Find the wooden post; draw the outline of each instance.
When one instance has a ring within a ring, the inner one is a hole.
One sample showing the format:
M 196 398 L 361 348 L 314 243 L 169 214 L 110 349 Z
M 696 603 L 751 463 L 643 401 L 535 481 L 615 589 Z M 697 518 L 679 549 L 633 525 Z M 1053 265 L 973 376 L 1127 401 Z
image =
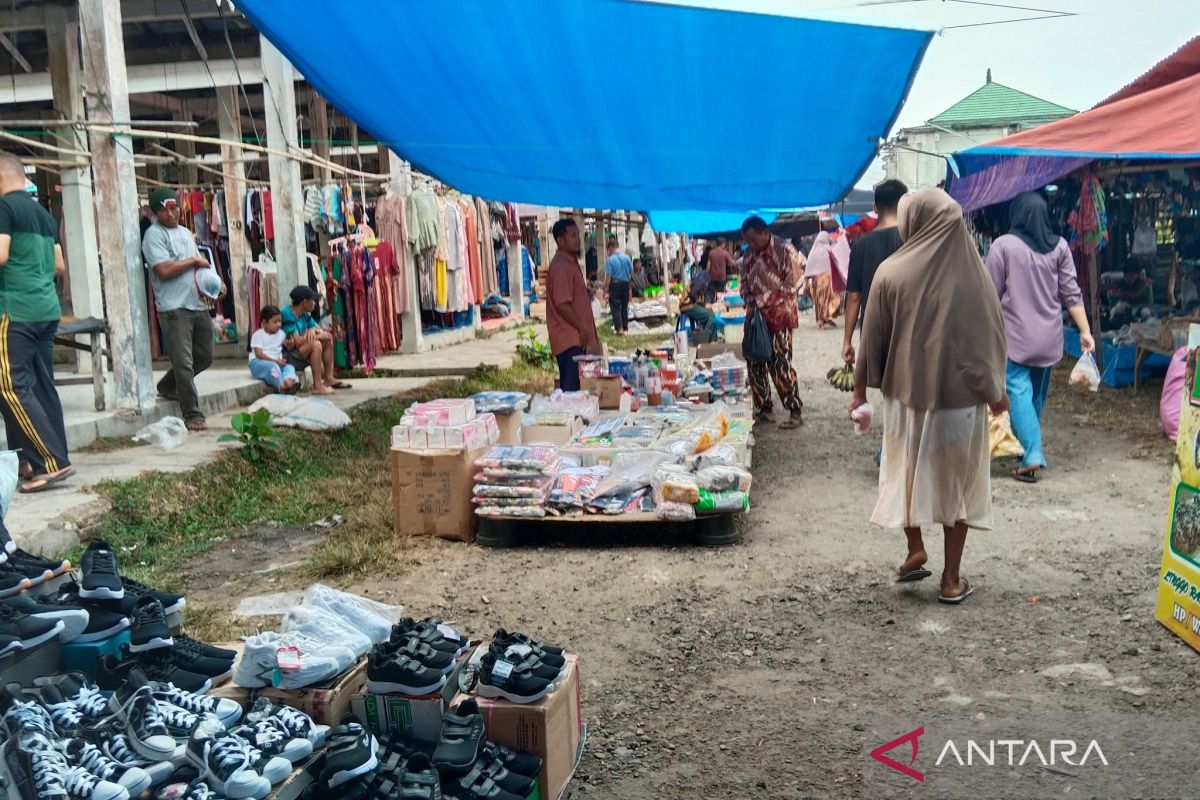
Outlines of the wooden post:
M 328 161 L 330 157 L 330 133 L 328 117 L 328 105 L 323 97 L 314 91 L 310 92 L 310 135 L 314 154 Z M 317 226 L 317 255 L 323 260 L 330 254 L 328 243 L 330 236 L 327 226 Z M 327 167 L 319 167 L 314 169 L 315 176 L 321 187 L 332 182 L 332 170 Z
M 1091 323 L 1093 336 L 1096 342 L 1095 357 L 1099 368 L 1102 373 L 1104 368 L 1103 359 L 1102 341 L 1100 335 L 1101 328 L 1100 295 L 1100 281 L 1097 254 L 1094 249 L 1088 256 L 1089 295 L 1090 293 L 1092 318 Z
M 280 296 L 286 296 L 296 286 L 307 283 L 307 262 L 302 216 L 303 202 L 299 161 L 271 153 L 268 157 L 273 217 L 275 255 Z M 294 88 L 295 72 L 289 61 L 261 34 L 260 41 L 268 146 L 275 150 L 298 153 L 298 131 Z
M 89 166 L 78 168 L 63 168 L 60 179 L 65 236 L 63 247 L 67 262 L 71 309 L 73 316 L 103 318 L 104 314 L 92 180 Z M 46 9 L 48 56 L 55 112 L 63 119 L 84 119 L 84 107 L 80 77 L 79 25 L 76 19 L 61 5 L 48 5 Z M 57 128 L 59 146 L 82 151 L 87 148 L 87 134 L 72 128 Z M 83 350 L 76 350 L 78 373 L 89 373 L 93 362 Z M 89 337 L 79 335 L 77 342 L 87 344 Z
M 245 172 L 240 148 L 227 144 L 221 144 L 223 186 L 225 195 L 225 207 L 222 211 L 225 215 L 229 237 L 229 254 L 232 286 L 228 288 L 233 293 L 236 326 L 239 342 L 247 342 L 251 334 L 247 271 L 250 253 L 244 229 L 244 202 L 246 187 Z M 218 88 L 218 121 L 220 138 L 227 141 L 240 141 L 242 136 L 238 88 L 233 86 Z
M 121 135 L 93 134 L 90 138 L 96 209 L 103 224 L 99 226 L 98 249 L 105 266 L 103 287 L 114 372 L 116 406 L 141 413 L 155 406 L 155 394 L 150 355 L 145 276 L 141 247 L 133 152 L 130 137 Z M 89 103 L 89 119 L 101 124 L 126 123 L 130 116 L 120 0 L 79 0 L 84 90 Z

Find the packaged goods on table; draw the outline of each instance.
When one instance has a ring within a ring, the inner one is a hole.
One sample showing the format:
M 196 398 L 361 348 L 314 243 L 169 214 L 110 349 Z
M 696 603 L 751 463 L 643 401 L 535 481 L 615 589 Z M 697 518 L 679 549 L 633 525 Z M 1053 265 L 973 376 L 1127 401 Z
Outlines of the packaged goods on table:
M 549 396 L 536 395 L 531 402 L 530 411 L 535 414 L 544 411 L 567 411 L 586 420 L 593 420 L 599 416 L 599 403 L 597 398 L 584 392 L 564 392 L 557 390 Z
M 749 506 L 749 492 L 737 491 L 711 492 L 701 489 L 699 502 L 695 506 L 697 511 L 708 512 L 741 512 L 747 510 Z
M 695 474 L 695 480 L 699 488 L 714 492 L 736 491 L 743 492 L 749 492 L 752 477 L 749 471 L 737 466 L 713 466 L 698 470 Z M 698 498 L 692 502 L 699 502 Z
M 405 416 L 400 424 L 392 428 L 392 448 L 420 450 L 430 449 L 475 450 L 497 443 L 500 433 L 497 421 L 493 413 L 484 413 L 459 424 L 426 424 L 419 418 Z
M 596 491 L 602 480 L 610 471 L 609 466 L 597 466 L 593 467 L 564 468 L 558 476 L 547 500 L 547 507 L 559 512 L 575 513 L 582 512 L 595 495 Z
M 576 442 L 581 445 L 592 446 L 611 446 L 616 432 L 624 426 L 627 419 L 627 415 L 615 415 L 615 416 L 597 420 L 593 422 L 576 438 Z
M 531 414 L 535 425 L 558 426 L 568 426 L 573 425 L 577 415 L 573 412 L 564 410 L 543 410 Z
M 513 474 L 523 474 L 531 472 L 539 472 L 543 474 L 553 474 L 560 461 L 559 447 L 546 445 L 515 446 L 502 445 L 493 447 L 476 461 L 476 466 L 489 470 L 503 469 L 517 471 Z
M 480 516 L 511 516 L 540 517 L 545 515 L 545 503 L 562 462 L 557 447 L 537 445 L 533 446 L 495 446 L 475 463 L 481 469 L 477 476 L 472 499 L 477 505 L 476 514 Z
M 668 502 L 694 504 L 700 500 L 700 487 L 694 474 L 686 466 L 670 463 L 665 463 L 658 466 L 652 479 L 652 485 L 656 503 Z
M 672 452 L 682 456 L 704 452 L 722 440 L 728 432 L 730 422 L 728 416 L 723 408 L 719 407 L 705 413 L 674 433 L 664 437 L 661 445 Z
M 526 410 L 532 397 L 528 393 L 512 391 L 488 391 L 475 394 L 470 398 L 473 402 L 477 413 L 489 412 L 498 413 L 509 413 Z
M 405 411 L 404 416 L 414 419 L 415 423 L 427 426 L 436 425 L 460 425 L 475 417 L 478 412 L 472 399 L 468 398 L 456 398 L 452 399 L 439 399 L 421 403 L 415 403 Z
M 653 501 L 650 491 L 651 482 L 659 465 L 674 462 L 676 457 L 668 453 L 657 451 L 626 451 L 617 454 L 613 461 L 610 474 L 601 481 L 593 498 L 588 504 L 591 509 L 607 514 L 617 514 L 651 509 Z

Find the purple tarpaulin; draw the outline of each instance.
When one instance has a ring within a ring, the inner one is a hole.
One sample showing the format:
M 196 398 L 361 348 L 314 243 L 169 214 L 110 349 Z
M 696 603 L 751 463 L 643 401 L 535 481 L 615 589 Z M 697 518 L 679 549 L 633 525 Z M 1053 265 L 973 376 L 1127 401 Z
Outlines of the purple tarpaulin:
M 949 193 L 967 212 L 1009 200 L 1022 192 L 1037 189 L 1092 162 L 1095 158 L 1081 157 L 1038 155 L 1017 155 L 997 158 L 995 163 L 981 167 L 978 160 L 972 164 L 970 174 L 953 178 L 949 187 Z

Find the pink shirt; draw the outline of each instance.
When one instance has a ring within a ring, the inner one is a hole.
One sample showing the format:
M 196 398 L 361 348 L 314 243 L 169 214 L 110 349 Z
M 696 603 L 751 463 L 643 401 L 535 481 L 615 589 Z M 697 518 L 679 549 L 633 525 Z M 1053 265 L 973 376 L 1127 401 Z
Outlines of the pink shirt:
M 999 295 L 1004 319 L 1009 360 L 1030 367 L 1050 367 L 1063 357 L 1063 309 L 1082 305 L 1082 294 L 1077 281 L 1075 264 L 1065 239 L 1060 238 L 1056 247 L 1048 254 L 1037 253 L 1016 235 L 1005 234 L 993 242 L 987 258 L 987 267 Z

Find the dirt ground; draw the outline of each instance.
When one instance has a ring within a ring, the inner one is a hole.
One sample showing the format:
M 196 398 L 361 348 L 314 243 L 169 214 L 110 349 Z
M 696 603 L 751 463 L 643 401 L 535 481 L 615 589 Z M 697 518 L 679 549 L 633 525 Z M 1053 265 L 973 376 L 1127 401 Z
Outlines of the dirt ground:
M 568 798 L 846 798 L 862 796 L 863 723 L 874 715 L 894 715 L 918 724 L 938 715 L 1091 714 L 1178 715 L 1194 709 L 1194 689 L 1200 682 L 1200 658 L 1152 619 L 1171 461 L 1169 448 L 1081 426 L 1051 398 L 1046 428 L 1050 468 L 1038 485 L 1017 484 L 999 466 L 993 471 L 996 530 L 969 536 L 963 568 L 978 590 L 962 608 L 936 604 L 936 579 L 900 588 L 890 575 L 904 553 L 902 533 L 875 529 L 867 522 L 876 494 L 878 432 L 855 438 L 845 414 L 847 397 L 824 384 L 824 372 L 836 362 L 841 336 L 814 331 L 810 316 L 796 335 L 796 348 L 807 422 L 801 431 L 759 430 L 751 513 L 742 520 L 743 543 L 719 549 L 699 548 L 648 529 L 614 539 L 606 526 L 589 526 L 579 535 L 501 552 L 422 538 L 398 543 L 394 572 L 342 587 L 405 606 L 413 616 L 440 615 L 478 636 L 504 625 L 567 647 L 581 656 L 589 740 Z M 194 569 L 194 591 L 208 600 L 278 590 L 287 580 L 244 575 L 244 564 L 288 564 L 301 556 L 304 540 L 277 534 L 278 552 L 233 541 Z M 941 565 L 941 532 L 926 537 L 935 576 Z

